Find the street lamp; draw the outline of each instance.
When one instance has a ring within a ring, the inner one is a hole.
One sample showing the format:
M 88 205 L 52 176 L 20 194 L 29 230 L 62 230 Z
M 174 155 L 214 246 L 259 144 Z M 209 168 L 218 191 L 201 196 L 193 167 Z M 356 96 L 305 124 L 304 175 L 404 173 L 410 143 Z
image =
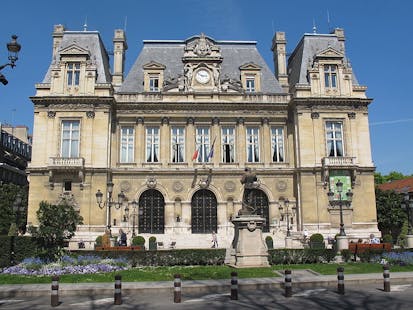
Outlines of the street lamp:
M 119 209 L 122 205 L 125 199 L 125 195 L 123 191 L 121 191 L 118 195 L 118 201 L 116 202 L 112 200 L 113 189 L 114 185 L 112 181 L 107 182 L 107 200 L 103 202 L 103 193 L 102 193 L 99 188 L 98 190 L 95 195 L 96 195 L 97 202 L 98 206 L 102 209 L 106 207 L 107 214 L 107 218 L 106 225 L 110 232 L 111 226 L 111 207 L 113 206 L 117 209 Z
M 19 218 L 20 212 L 24 212 L 24 207 L 22 204 L 22 198 L 20 193 L 17 193 L 15 199 L 13 203 L 13 210 L 15 214 L 15 231 L 11 231 L 10 248 L 10 265 L 14 265 L 15 254 L 14 250 L 15 244 L 15 237 L 18 233 L 19 229 Z
M 12 35 L 12 39 L 8 44 L 7 42 L 7 47 L 9 55 L 8 57 L 9 63 L 0 66 L 0 71 L 6 67 L 9 66 L 13 69 L 15 67 L 15 63 L 18 59 L 18 53 L 21 49 L 21 45 L 17 42 L 17 35 Z M 0 73 L 0 81 L 3 85 L 7 85 L 9 83 L 4 75 Z
M 342 207 L 343 207 L 343 203 L 346 202 L 346 204 L 350 204 L 352 200 L 353 194 L 350 189 L 349 189 L 347 193 L 346 192 L 347 200 L 343 201 L 342 196 L 343 188 L 343 184 L 339 179 L 336 185 L 336 190 L 339 195 L 339 199 L 338 201 L 339 205 L 340 219 L 340 231 L 339 235 L 342 236 L 346 236 L 344 226 L 343 216 L 343 212 Z M 334 192 L 332 192 L 330 187 L 330 191 L 327 193 L 330 204 L 331 205 L 336 201 L 334 196 L 335 196 Z
M 136 209 L 138 204 L 137 203 L 134 199 L 131 203 L 133 211 L 131 215 L 132 217 L 132 237 L 135 237 L 136 235 L 135 231 L 136 221 L 136 215 L 137 217 Z M 128 220 L 129 218 L 129 208 L 127 205 L 125 209 L 126 217 Z
M 411 198 L 410 197 L 409 193 L 405 192 L 404 195 L 403 200 L 401 204 L 402 209 L 406 211 L 408 224 L 408 230 L 407 235 L 412 235 L 412 225 L 411 221 L 412 219 L 411 212 L 413 209 L 413 199 Z
M 292 207 L 292 211 L 290 214 L 289 205 L 290 207 L 289 200 L 287 199 L 284 200 L 285 212 L 283 206 L 280 205 L 279 208 L 279 210 L 282 216 L 286 216 L 287 218 L 287 235 L 285 236 L 289 237 L 291 236 L 290 227 L 289 219 L 290 221 L 290 216 L 293 215 L 296 209 L 296 206 Z

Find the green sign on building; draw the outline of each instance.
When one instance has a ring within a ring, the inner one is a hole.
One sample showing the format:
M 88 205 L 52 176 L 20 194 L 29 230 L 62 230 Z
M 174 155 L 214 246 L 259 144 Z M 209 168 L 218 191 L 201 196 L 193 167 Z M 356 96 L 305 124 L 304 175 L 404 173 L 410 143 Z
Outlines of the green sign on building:
M 351 179 L 350 172 L 346 170 L 330 170 L 329 175 L 330 190 L 334 193 L 334 200 L 340 200 L 339 194 L 337 191 L 336 184 L 339 180 L 343 183 L 343 187 L 341 195 L 341 199 L 346 202 L 347 198 L 346 192 L 347 193 L 350 189 L 351 191 Z

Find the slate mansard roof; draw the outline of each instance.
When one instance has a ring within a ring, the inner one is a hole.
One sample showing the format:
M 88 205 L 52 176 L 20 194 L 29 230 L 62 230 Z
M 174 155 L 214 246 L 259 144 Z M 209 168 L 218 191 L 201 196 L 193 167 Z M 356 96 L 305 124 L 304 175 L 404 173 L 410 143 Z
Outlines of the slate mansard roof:
M 144 73 L 143 66 L 151 62 L 155 62 L 165 66 L 164 74 L 165 78 L 174 78 L 184 74 L 184 64 L 182 60 L 184 53 L 186 44 L 191 38 L 186 41 L 145 41 L 142 50 L 119 90 L 119 93 L 138 93 L 144 91 L 143 81 L 144 77 Z M 253 63 L 261 67 L 261 92 L 266 93 L 284 93 L 276 78 L 258 51 L 256 46 L 256 42 L 248 41 L 218 41 L 208 38 L 213 41 L 220 49 L 221 55 L 223 59 L 221 66 L 221 80 L 227 77 L 236 80 L 240 80 L 240 66 L 249 63 Z
M 60 60 L 60 51 L 61 51 L 73 45 L 78 46 L 90 52 L 90 59 L 97 68 L 97 83 L 111 83 L 111 77 L 109 59 L 108 55 L 100 36 L 99 32 L 95 31 L 65 31 L 63 36 L 62 41 L 58 49 L 55 59 L 52 59 L 52 63 L 49 67 L 45 77 L 42 83 L 50 83 L 51 77 L 50 79 L 51 70 L 55 62 Z
M 312 62 L 317 54 L 329 48 L 329 47 L 339 52 L 344 53 L 344 46 L 339 41 L 337 35 L 333 34 L 314 34 L 306 33 L 298 44 L 288 60 L 288 67 L 289 81 L 290 85 L 301 84 L 308 84 L 307 73 L 309 62 Z M 359 85 L 354 73 L 353 71 L 353 85 Z M 344 54 L 344 61 L 348 63 L 348 60 Z

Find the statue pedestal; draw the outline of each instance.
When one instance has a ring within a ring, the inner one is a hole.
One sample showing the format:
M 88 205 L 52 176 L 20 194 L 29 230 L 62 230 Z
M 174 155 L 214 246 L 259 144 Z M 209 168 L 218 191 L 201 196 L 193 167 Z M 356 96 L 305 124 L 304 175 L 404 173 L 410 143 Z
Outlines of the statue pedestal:
M 268 252 L 267 247 L 262 237 L 262 229 L 265 219 L 256 215 L 242 215 L 232 220 L 234 227 L 234 237 L 231 248 L 227 249 L 225 263 L 239 268 L 246 267 L 269 267 L 268 256 Z

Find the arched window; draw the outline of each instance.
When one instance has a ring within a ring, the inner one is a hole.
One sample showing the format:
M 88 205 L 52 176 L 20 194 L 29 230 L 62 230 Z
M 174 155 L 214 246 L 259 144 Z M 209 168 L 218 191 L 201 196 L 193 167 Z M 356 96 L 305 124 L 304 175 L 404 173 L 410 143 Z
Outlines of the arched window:
M 164 218 L 165 208 L 165 204 L 163 195 L 158 191 L 154 189 L 150 189 L 141 194 L 139 201 L 139 233 L 144 233 L 163 234 L 165 222 Z
M 192 233 L 212 233 L 213 231 L 217 232 L 217 200 L 214 194 L 210 191 L 205 189 L 201 189 L 194 194 L 191 201 L 191 209 L 192 219 L 191 223 L 192 229 Z
M 257 209 L 257 214 L 262 216 L 262 217 L 266 219 L 266 221 L 264 224 L 263 228 L 263 232 L 269 232 L 269 206 L 268 199 L 265 193 L 261 190 L 257 189 L 253 189 L 253 196 L 252 194 L 253 200 L 252 205 L 256 207 Z

